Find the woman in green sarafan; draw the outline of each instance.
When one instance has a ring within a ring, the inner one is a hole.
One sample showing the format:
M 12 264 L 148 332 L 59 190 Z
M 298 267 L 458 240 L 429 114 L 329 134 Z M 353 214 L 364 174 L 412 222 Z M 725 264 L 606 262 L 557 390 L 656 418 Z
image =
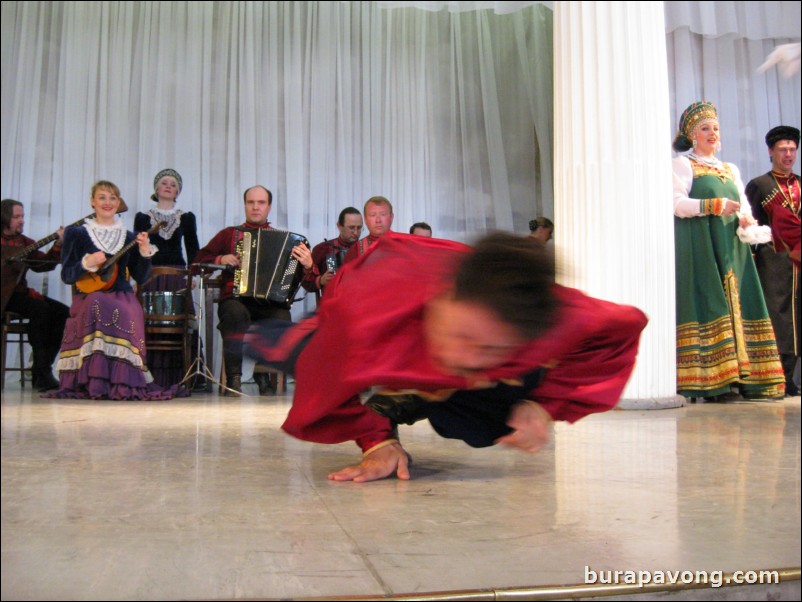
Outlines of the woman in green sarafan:
M 749 245 L 739 239 L 735 230 L 755 224 L 738 169 L 735 165 L 720 161 L 715 155 L 720 149 L 720 135 L 716 107 L 711 103 L 703 101 L 691 104 L 682 114 L 673 147 L 678 152 L 692 151 L 673 159 L 673 181 L 675 224 L 677 348 L 677 391 L 685 397 L 725 400 L 738 393 L 749 399 L 783 398 L 785 380 L 762 290 Z

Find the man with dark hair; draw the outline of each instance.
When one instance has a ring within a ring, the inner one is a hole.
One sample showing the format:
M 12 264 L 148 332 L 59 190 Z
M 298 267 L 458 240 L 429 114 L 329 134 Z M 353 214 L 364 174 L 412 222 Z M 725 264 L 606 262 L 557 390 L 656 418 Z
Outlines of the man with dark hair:
M 551 420 L 575 421 L 586 415 L 611 409 L 617 402 L 634 366 L 640 334 L 648 321 L 641 310 L 596 299 L 554 283 L 551 256 L 522 237 L 499 232 L 483 238 L 474 248 L 452 241 L 387 233 L 334 280 L 318 313 L 287 330 L 276 324 L 262 324 L 259 332 L 248 335 L 247 342 L 255 355 L 296 375 L 295 399 L 282 429 L 300 439 L 322 443 L 356 442 L 364 452 L 361 462 L 328 475 L 333 480 L 371 481 L 397 473 L 398 478 L 409 479 L 409 459 L 398 439 L 397 425 L 427 419 L 440 436 L 462 440 L 474 448 L 502 444 L 533 453 L 547 443 Z M 373 392 L 363 405 L 359 397 L 365 389 Z
M 360 211 L 353 207 L 347 207 L 340 212 L 337 223 L 339 235 L 336 239 L 323 241 L 315 246 L 312 250 L 312 259 L 320 274 L 314 281 L 304 283 L 304 288 L 311 292 L 321 292 L 334 276 L 337 270 L 342 264 L 347 251 L 359 240 L 363 227 L 363 220 Z
M 409 228 L 409 233 L 413 235 L 428 237 L 432 237 L 433 233 L 431 226 L 425 222 L 416 222 Z
M 269 300 L 252 297 L 234 297 L 234 270 L 224 270 L 221 277 L 222 285 L 218 310 L 219 326 L 223 339 L 223 354 L 226 376 L 226 387 L 237 394 L 241 392 L 242 358 L 243 335 L 254 320 L 273 319 L 291 321 L 290 304 L 281 305 Z M 272 228 L 267 218 L 272 207 L 272 193 L 264 186 L 256 185 L 247 189 L 243 195 L 246 221 L 238 227 L 227 227 L 220 231 L 196 255 L 194 263 L 219 264 L 224 267 L 240 268 L 240 260 L 236 252 L 237 244 L 242 238 L 243 232 Z M 313 263 L 311 251 L 301 243 L 292 249 L 292 256 L 304 266 L 304 282 L 313 281 L 319 275 Z M 261 395 L 267 392 L 266 374 L 257 372 L 255 376 Z
M 69 308 L 64 304 L 44 296 L 28 286 L 24 273 L 28 268 L 38 273 L 55 270 L 61 255 L 61 247 L 64 228 L 60 227 L 55 234 L 56 242 L 47 253 L 35 249 L 35 241 L 23 235 L 25 215 L 22 203 L 12 199 L 3 199 L 0 203 L 0 219 L 2 223 L 2 247 L 3 265 L 2 270 L 3 312 L 10 311 L 29 319 L 28 339 L 33 351 L 32 385 L 42 392 L 57 388 L 59 383 L 52 373 L 52 366 L 59 352 L 66 321 L 69 316 Z M 25 253 L 26 247 L 31 249 Z
M 753 215 L 761 225 L 769 225 L 772 231 L 772 243 L 757 245 L 754 252 L 756 265 L 774 330 L 786 382 L 786 396 L 799 396 L 799 387 L 793 380 L 794 371 L 800 356 L 799 326 L 802 291 L 800 283 L 800 235 L 802 228 L 800 221 L 800 176 L 793 173 L 800 137 L 799 129 L 788 126 L 777 126 L 768 132 L 765 139 L 772 167 L 769 172 L 750 181 L 744 189 L 751 206 Z

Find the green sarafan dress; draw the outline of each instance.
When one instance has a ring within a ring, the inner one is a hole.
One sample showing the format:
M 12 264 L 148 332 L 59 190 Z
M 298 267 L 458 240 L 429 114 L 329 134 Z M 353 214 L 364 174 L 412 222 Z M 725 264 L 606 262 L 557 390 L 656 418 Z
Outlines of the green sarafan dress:
M 675 218 L 676 304 L 677 312 L 677 393 L 687 397 L 710 397 L 730 392 L 734 387 L 747 397 L 778 397 L 784 394 L 784 373 L 780 363 L 774 334 L 750 247 L 737 237 L 738 216 L 702 215 L 695 217 Z M 690 159 L 693 170 L 693 182 L 688 197 L 699 199 L 704 204 L 706 199 L 726 198 L 741 202 L 739 191 L 729 164 L 723 163 L 713 166 Z

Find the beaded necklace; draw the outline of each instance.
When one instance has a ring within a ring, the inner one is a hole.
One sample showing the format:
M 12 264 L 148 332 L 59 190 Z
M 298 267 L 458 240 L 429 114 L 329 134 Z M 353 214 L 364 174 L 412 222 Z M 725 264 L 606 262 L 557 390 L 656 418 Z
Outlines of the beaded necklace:
M 721 165 L 721 161 L 715 157 L 711 159 L 698 156 L 693 151 L 687 155 L 694 160 L 705 164 L 713 167 L 717 167 Z

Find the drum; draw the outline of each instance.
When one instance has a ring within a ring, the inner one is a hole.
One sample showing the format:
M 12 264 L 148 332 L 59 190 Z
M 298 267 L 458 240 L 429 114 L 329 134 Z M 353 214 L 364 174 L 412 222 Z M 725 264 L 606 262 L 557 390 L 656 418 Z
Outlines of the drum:
M 142 292 L 142 302 L 146 320 L 145 323 L 149 325 L 160 326 L 179 326 L 178 321 L 172 320 L 158 320 L 148 319 L 148 315 L 153 315 L 166 316 L 186 314 L 186 296 L 184 292 L 156 291 L 158 292 Z

